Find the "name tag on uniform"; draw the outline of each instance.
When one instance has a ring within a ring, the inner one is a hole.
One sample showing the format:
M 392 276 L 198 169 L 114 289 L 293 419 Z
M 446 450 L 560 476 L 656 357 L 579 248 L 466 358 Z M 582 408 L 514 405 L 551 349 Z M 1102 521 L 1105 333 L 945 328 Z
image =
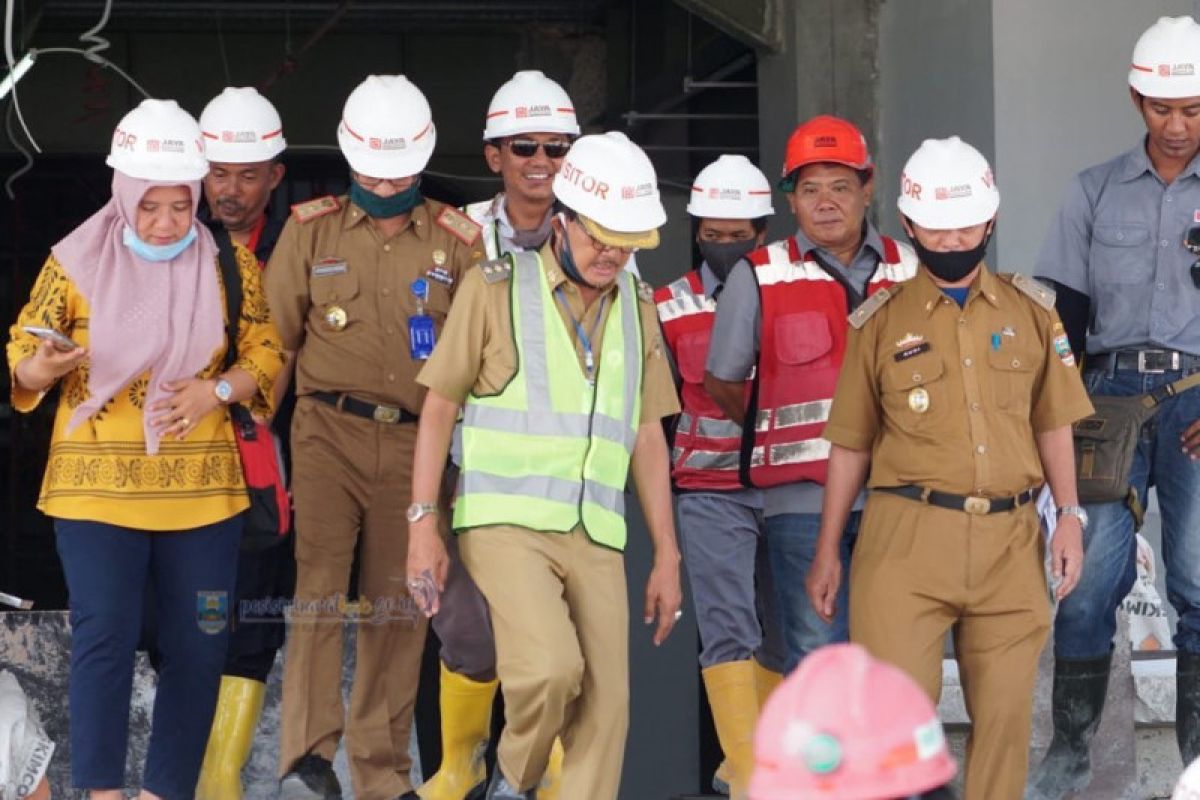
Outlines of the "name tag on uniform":
M 894 361 L 899 362 L 916 356 L 930 350 L 931 346 L 928 342 L 923 342 L 918 344 L 914 345 L 894 354 Z
M 347 273 L 348 269 L 347 263 L 345 260 L 333 258 L 326 258 L 314 263 L 311 274 L 315 277 L 322 277 Z

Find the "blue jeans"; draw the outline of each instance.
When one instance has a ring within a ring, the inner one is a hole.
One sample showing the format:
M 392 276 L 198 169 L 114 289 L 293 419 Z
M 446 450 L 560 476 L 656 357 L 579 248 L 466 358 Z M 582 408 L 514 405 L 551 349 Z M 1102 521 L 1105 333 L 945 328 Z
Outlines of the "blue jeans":
M 850 555 L 859 530 L 861 511 L 851 512 L 841 541 L 842 581 L 837 597 L 835 618 L 831 624 L 823 621 L 812 607 L 806 594 L 805 579 L 814 559 L 820 524 L 820 514 L 783 514 L 765 518 L 765 527 L 771 570 L 775 584 L 786 652 L 786 673 L 791 672 L 805 655 L 826 644 L 848 641 L 848 582 Z
M 1129 479 L 1145 507 L 1149 487 L 1156 487 L 1162 518 L 1163 563 L 1166 569 L 1167 596 L 1180 617 L 1174 640 L 1177 649 L 1200 654 L 1200 466 L 1181 451 L 1180 434 L 1200 416 L 1200 388 L 1163 402 L 1156 416 L 1142 430 Z M 1090 522 L 1084 537 L 1085 557 L 1080 585 L 1059 605 L 1055 626 L 1055 654 L 1064 659 L 1089 659 L 1103 657 L 1110 651 L 1116 628 L 1115 610 L 1136 579 L 1136 548 L 1132 515 L 1123 501 L 1087 506 Z M 1091 395 L 1132 396 L 1180 379 L 1185 373 L 1143 374 L 1127 370 L 1116 371 L 1094 370 L 1085 374 L 1085 383 Z
M 215 707 L 225 656 L 243 518 L 241 514 L 218 523 L 178 532 L 148 532 L 88 521 L 55 519 L 56 542 L 68 586 L 72 635 L 69 696 L 72 784 L 79 789 L 123 789 L 135 650 L 141 629 L 145 586 L 153 585 L 158 621 L 156 646 L 162 657 L 142 787 L 168 800 L 190 800 L 194 793 Z

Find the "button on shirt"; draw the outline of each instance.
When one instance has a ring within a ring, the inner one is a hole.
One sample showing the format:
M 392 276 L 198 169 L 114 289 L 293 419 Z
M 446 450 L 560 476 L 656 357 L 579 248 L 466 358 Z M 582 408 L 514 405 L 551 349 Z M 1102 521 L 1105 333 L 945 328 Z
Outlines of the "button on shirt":
M 1187 230 L 1200 219 L 1200 157 L 1195 158 L 1170 185 L 1157 175 L 1141 142 L 1136 147 L 1111 161 L 1086 169 L 1073 180 L 1040 254 L 1033 274 L 1054 280 L 1090 297 L 1093 317 L 1087 336 L 1087 352 L 1092 354 L 1130 348 L 1160 347 L 1200 355 L 1200 290 L 1193 284 L 1188 271 L 1197 258 L 1182 245 Z
M 839 446 L 872 453 L 869 487 L 916 485 L 954 493 L 999 497 L 1014 495 L 1045 481 L 1034 435 L 1067 425 L 1093 412 L 1072 357 L 1063 340 L 1060 354 L 1054 340 L 1065 336 L 1057 313 L 1038 306 L 1005 278 L 982 270 L 962 309 L 935 285 L 923 268 L 859 330 L 852 330 L 824 438 Z
M 429 290 L 423 310 L 432 317 L 438 336 L 448 314 L 451 298 L 468 266 L 484 258 L 481 238 L 468 245 L 435 222 L 445 205 L 428 199 L 412 211 L 408 225 L 386 241 L 362 210 L 342 197 L 342 209 L 304 223 L 289 219 L 266 271 L 268 297 L 285 348 L 296 352 L 296 388 L 298 396 L 320 391 L 349 393 L 368 401 L 402 407 L 419 414 L 425 391 L 414 379 L 424 362 L 410 357 L 409 318 L 418 313 L 418 301 L 411 288 L 415 279 L 424 278 Z M 345 312 L 344 326 L 330 325 L 325 316 L 332 308 Z M 428 275 L 437 267 L 453 281 L 449 285 Z
M 713 376 L 726 382 L 736 382 L 748 379 L 756 363 L 762 323 L 758 284 L 749 261 L 742 260 L 732 269 L 718 300 L 717 312 L 706 367 Z M 884 256 L 883 242 L 874 226 L 868 224 L 866 238 L 848 269 L 829 251 L 817 247 L 800 229 L 794 234 L 799 250 L 806 254 L 815 249 L 826 263 L 838 271 L 862 292 Z M 787 513 L 821 513 L 823 486 L 810 482 L 799 482 L 764 489 L 764 516 L 774 516 Z M 854 508 L 861 508 L 863 498 L 859 498 Z

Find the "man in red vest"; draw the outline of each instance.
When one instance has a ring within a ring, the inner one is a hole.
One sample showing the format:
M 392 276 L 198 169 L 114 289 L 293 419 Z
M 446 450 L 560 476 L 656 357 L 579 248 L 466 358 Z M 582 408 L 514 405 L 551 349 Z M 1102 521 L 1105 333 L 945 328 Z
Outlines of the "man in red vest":
M 696 176 L 687 210 L 697 221 L 696 241 L 703 260 L 700 266 L 655 292 L 654 298 L 667 345 L 677 370 L 682 409 L 675 426 L 672 456 L 672 485 L 675 492 L 681 549 L 689 577 L 701 642 L 700 664 L 719 739 L 726 759 L 713 781 L 735 798 L 744 797 L 753 766 L 753 737 L 758 708 L 780 680 L 784 657 L 762 527 L 762 491 L 743 486 L 740 475 L 741 427 L 724 413 L 704 389 L 705 366 L 719 294 L 732 267 L 765 242 L 767 217 L 772 214 L 770 185 L 761 171 L 742 155 L 723 155 Z
M 911 248 L 879 234 L 865 217 L 873 191 L 873 165 L 863 135 L 852 123 L 835 117 L 819 116 L 799 125 L 788 141 L 780 184 L 799 227 L 794 235 L 753 252 L 732 270 L 720 298 L 706 364 L 705 387 L 733 422 L 753 421 L 744 427 L 741 477 L 745 485 L 763 489 L 766 536 L 787 651 L 788 671 L 817 646 L 847 639 L 846 600 L 838 602 L 838 615 L 828 624 L 818 616 L 807 598 L 803 580 L 814 558 L 830 444 L 820 436 L 828 415 L 847 340 L 847 315 L 871 293 L 915 275 L 917 262 Z M 861 496 L 845 528 L 840 554 L 847 567 L 860 516 Z

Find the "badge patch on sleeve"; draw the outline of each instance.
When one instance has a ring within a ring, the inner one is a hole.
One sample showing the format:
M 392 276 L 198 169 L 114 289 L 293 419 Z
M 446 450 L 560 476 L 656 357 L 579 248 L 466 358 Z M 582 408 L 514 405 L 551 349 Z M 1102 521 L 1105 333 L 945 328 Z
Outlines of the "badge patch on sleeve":
M 1076 362 L 1067 337 L 1064 333 L 1060 333 L 1053 339 L 1052 344 L 1055 352 L 1064 365 L 1070 367 L 1074 367 Z

